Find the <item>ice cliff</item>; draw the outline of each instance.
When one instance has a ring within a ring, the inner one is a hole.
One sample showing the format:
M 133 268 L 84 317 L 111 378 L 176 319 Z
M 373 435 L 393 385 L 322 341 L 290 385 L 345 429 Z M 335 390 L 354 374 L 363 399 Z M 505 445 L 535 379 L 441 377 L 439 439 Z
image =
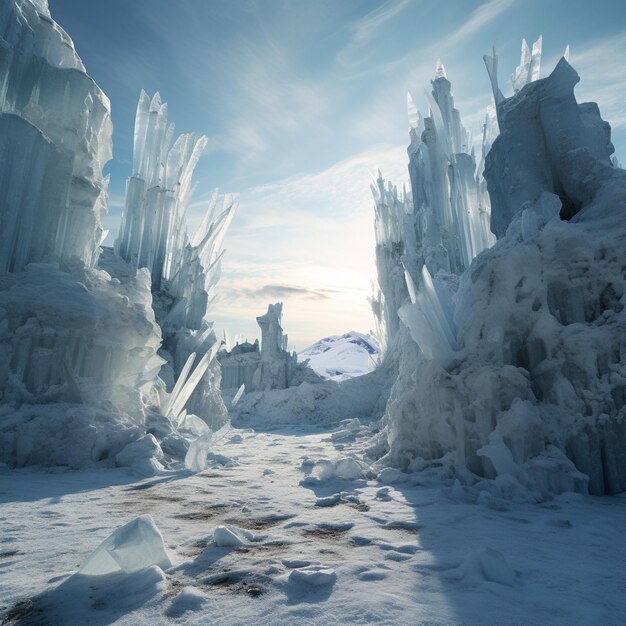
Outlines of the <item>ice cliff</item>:
M 401 339 L 396 354 L 399 371 L 388 402 L 384 422 L 388 451 L 384 461 L 405 469 L 444 464 L 466 485 L 478 484 L 499 496 L 542 498 L 565 489 L 608 494 L 626 490 L 626 368 L 624 364 L 626 325 L 624 305 L 626 254 L 626 173 L 611 160 L 610 128 L 593 103 L 577 104 L 573 91 L 579 76 L 563 57 L 549 76 L 539 80 L 540 40 L 530 55 L 523 45 L 521 62 L 514 75 L 514 95 L 505 99 L 498 86 L 496 56 L 485 58 L 494 90 L 499 136 L 487 124 L 483 142 L 487 149 L 482 180 L 482 158 L 472 179 L 469 166 L 459 188 L 456 149 L 460 137 L 454 116 L 446 115 L 434 88 L 430 123 L 413 115 L 409 164 L 414 214 L 422 213 L 421 229 L 403 217 L 406 229 L 397 235 L 405 251 L 391 264 L 395 277 L 404 266 L 408 299 L 399 310 Z M 488 223 L 498 239 L 494 244 L 484 225 Z M 447 167 L 448 184 L 437 184 Z M 453 196 L 462 187 L 461 204 Z M 419 158 L 428 149 L 431 160 Z

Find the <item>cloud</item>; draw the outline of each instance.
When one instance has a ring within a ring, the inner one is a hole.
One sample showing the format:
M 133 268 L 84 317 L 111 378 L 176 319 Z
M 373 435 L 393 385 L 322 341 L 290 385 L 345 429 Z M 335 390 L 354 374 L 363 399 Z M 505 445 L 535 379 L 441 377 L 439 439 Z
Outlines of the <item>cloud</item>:
M 264 299 L 277 298 L 277 299 L 298 297 L 314 299 L 329 299 L 329 294 L 338 292 L 337 290 L 327 289 L 314 290 L 302 287 L 297 287 L 288 285 L 272 284 L 268 284 L 255 289 L 242 289 L 239 293 L 246 297 L 253 298 L 260 298 Z
M 218 287 L 221 299 L 208 316 L 220 327 L 226 327 L 230 334 L 243 332 L 254 338 L 259 333 L 253 318 L 263 313 L 269 302 L 279 300 L 285 303 L 285 328 L 291 339 L 301 346 L 307 345 L 325 335 L 342 333 L 352 329 L 366 331 L 372 327 L 372 317 L 367 299 L 370 292 L 370 281 L 375 277 L 373 220 L 374 206 L 368 183 L 378 166 L 393 181 L 400 184 L 407 178 L 405 146 L 383 145 L 355 154 L 320 171 L 286 178 L 275 183 L 253 187 L 240 193 L 239 211 L 226 237 L 222 279 Z
M 380 6 L 368 13 L 355 23 L 354 28 L 353 35 L 345 46 L 339 52 L 336 57 L 338 62 L 343 65 L 349 65 L 354 60 L 352 57 L 363 49 L 372 39 L 376 33 L 381 27 L 403 11 L 410 4 L 410 0 L 388 0 Z
M 581 77 L 581 81 L 577 87 L 577 97 L 579 101 L 591 100 L 599 104 L 602 116 L 615 128 L 626 129 L 626 108 L 624 104 L 624 96 L 626 89 L 626 33 L 594 41 L 580 48 L 572 46 L 570 61 Z
M 514 0 L 489 0 L 472 12 L 468 19 L 454 32 L 443 40 L 441 47 L 444 48 L 462 43 L 492 22 L 505 11 L 514 4 Z

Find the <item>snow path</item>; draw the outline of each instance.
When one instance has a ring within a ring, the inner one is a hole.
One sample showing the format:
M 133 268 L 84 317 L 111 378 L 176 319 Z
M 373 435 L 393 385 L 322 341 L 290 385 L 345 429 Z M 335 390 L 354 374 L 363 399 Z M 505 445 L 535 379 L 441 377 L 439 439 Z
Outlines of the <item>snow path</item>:
M 172 473 L 138 481 L 123 470 L 44 472 L 0 469 L 0 623 L 17 624 L 363 624 L 620 624 L 626 611 L 626 540 L 626 496 L 599 498 L 565 496 L 544 505 L 510 504 L 503 510 L 457 502 L 437 488 L 402 484 L 384 486 L 374 480 L 330 480 L 313 486 L 299 483 L 312 470 L 306 459 L 337 458 L 347 453 L 325 433 L 236 431 L 214 451 L 236 461 L 237 466 L 217 466 L 200 474 Z M 63 582 L 95 547 L 115 529 L 142 513 L 150 513 L 162 533 L 175 566 L 163 576 L 155 569 L 122 579 L 94 584 L 82 594 Z M 226 523 L 255 533 L 252 541 L 244 539 L 242 547 L 216 547 L 212 538 L 215 527 Z M 498 579 L 498 562 L 479 560 L 488 546 L 499 551 L 511 568 L 513 587 L 488 580 Z

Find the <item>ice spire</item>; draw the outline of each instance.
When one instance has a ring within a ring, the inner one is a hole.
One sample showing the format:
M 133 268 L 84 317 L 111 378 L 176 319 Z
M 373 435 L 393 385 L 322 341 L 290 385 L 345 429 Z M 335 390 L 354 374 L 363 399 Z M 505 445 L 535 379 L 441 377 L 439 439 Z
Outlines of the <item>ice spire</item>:
M 445 69 L 445 68 L 440 58 L 437 61 L 435 73 L 435 79 L 440 78 L 446 78 L 447 80 L 447 75 Z
M 522 40 L 520 58 L 520 62 L 511 77 L 511 82 L 516 93 L 527 84 L 538 79 L 540 74 L 540 67 L 542 48 L 542 37 L 540 34 L 537 40 L 533 44 L 531 52 L 525 39 Z
M 411 95 L 410 92 L 407 92 L 407 106 L 409 125 L 409 129 L 418 129 L 420 122 L 420 115 Z

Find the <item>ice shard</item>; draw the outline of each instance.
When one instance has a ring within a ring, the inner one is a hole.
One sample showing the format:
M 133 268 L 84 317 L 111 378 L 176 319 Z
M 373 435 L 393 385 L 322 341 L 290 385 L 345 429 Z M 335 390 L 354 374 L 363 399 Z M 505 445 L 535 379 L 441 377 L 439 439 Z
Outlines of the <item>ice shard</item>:
M 191 235 L 187 229 L 187 213 L 193 189 L 193 173 L 207 142 L 206 137 L 186 133 L 175 137 L 174 125 L 168 121 L 168 107 L 157 93 L 150 97 L 142 90 L 136 109 L 132 175 L 127 182 L 125 203 L 119 235 L 115 243 L 115 251 L 135 268 L 146 268 L 150 271 L 156 316 L 163 333 L 162 353 L 168 362 L 164 378 L 177 380 L 168 400 L 164 401 L 165 411 L 175 420 L 184 408 L 203 417 L 211 425 L 220 427 L 227 419 L 226 409 L 219 395 L 220 368 L 213 358 L 217 340 L 207 316 L 220 275 L 224 236 L 233 218 L 237 204 L 234 196 L 218 194 L 217 189 L 203 207 L 204 216 L 198 229 Z M 198 356 L 198 364 L 187 380 L 187 366 L 192 354 Z
M 407 300 L 407 286 L 404 279 L 406 269 L 411 280 L 420 284 L 420 288 L 428 284 L 421 266 L 426 266 L 426 275 L 434 277 L 440 272 L 458 277 L 479 253 L 493 244 L 495 239 L 490 230 L 490 203 L 483 175 L 484 157 L 493 140 L 495 121 L 488 117 L 485 124 L 483 143 L 483 155 L 477 164 L 468 131 L 463 126 L 459 112 L 455 107 L 450 83 L 442 64 L 438 62 L 430 93 L 425 93 L 430 115 L 421 118 L 410 96 L 408 103 L 410 144 L 408 148 L 411 191 L 400 196 L 392 185 L 384 183 L 380 176 L 372 190 L 376 208 L 375 228 L 377 262 L 380 294 L 371 300 L 376 319 L 388 346 L 392 345 L 398 335 L 399 325 L 398 312 L 403 305 L 412 306 Z M 442 340 L 452 349 L 451 335 L 443 333 Z M 434 321 L 440 314 L 424 311 Z M 428 349 L 427 354 L 442 354 L 441 350 Z M 409 316 L 415 322 L 419 316 Z
M 377 334 L 384 353 L 391 348 L 396 340 L 400 324 L 398 311 L 407 299 L 407 290 L 404 278 L 402 259 L 405 254 L 411 255 L 415 248 L 412 230 L 407 223 L 412 219 L 413 205 L 410 196 L 405 192 L 399 194 L 397 188 L 390 183 L 386 184 L 380 172 L 375 185 L 370 185 L 375 203 L 375 215 L 376 261 L 378 273 L 379 293 L 370 300 L 378 329 Z M 411 115 L 411 106 L 409 106 L 409 115 Z

